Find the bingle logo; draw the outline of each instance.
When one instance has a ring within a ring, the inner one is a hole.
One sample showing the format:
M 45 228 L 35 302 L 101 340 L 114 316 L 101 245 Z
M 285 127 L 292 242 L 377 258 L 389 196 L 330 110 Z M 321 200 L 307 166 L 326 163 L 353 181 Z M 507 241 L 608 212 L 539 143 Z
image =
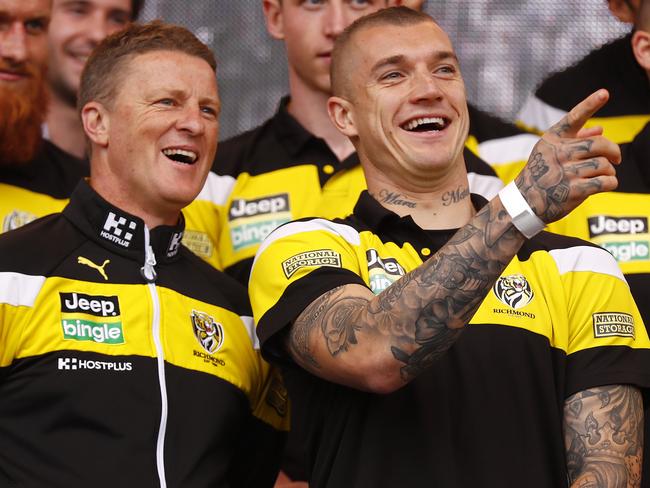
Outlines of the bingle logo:
M 133 233 L 126 231 L 124 227 L 126 226 L 129 230 L 135 230 L 138 224 L 134 221 L 129 221 L 124 217 L 118 217 L 114 212 L 109 212 L 102 231 L 100 232 L 100 236 L 123 247 L 128 248 L 133 237 Z
M 624 217 L 614 217 L 601 215 L 594 217 L 588 218 L 589 233 L 591 238 L 601 235 L 614 234 L 639 234 L 648 232 L 648 219 L 645 217 L 636 217 L 632 216 Z
M 287 193 L 274 195 L 261 198 L 248 200 L 244 199 L 238 199 L 233 201 L 230 207 L 229 214 L 229 220 L 233 220 L 244 217 L 250 217 L 260 215 L 285 212 L 289 212 L 289 198 Z

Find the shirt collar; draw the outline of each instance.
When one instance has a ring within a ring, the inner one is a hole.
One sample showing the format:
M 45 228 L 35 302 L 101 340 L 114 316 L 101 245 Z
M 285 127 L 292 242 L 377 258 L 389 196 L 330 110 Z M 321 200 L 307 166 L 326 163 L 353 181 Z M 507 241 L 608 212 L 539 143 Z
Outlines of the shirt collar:
M 361 194 L 353 211 L 354 215 L 367 225 L 370 229 L 377 230 L 386 230 L 394 228 L 397 226 L 407 226 L 422 230 L 413 220 L 410 215 L 402 217 L 383 206 L 365 189 Z M 470 196 L 473 206 L 477 211 L 487 204 L 487 200 L 479 194 L 471 194 Z
M 142 263 L 145 255 L 145 236 L 146 228 L 143 220 L 112 205 L 91 188 L 86 180 L 81 180 L 77 186 L 71 196 L 69 205 L 64 209 L 63 214 L 89 238 L 103 247 L 124 256 Z M 181 213 L 178 223 L 173 226 L 161 225 L 149 231 L 149 244 L 153 249 L 157 262 L 168 262 L 177 258 L 181 245 L 184 229 L 184 218 Z

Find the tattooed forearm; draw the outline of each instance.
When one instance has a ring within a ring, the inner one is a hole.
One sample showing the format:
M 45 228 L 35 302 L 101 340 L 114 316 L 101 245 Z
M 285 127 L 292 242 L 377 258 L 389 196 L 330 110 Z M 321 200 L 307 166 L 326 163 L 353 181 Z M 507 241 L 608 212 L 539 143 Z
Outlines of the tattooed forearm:
M 367 343 L 382 344 L 394 365 L 398 382 L 406 383 L 426 369 L 451 347 L 495 281 L 523 241 L 523 237 L 513 228 L 507 215 L 497 203 L 492 202 L 484 207 L 473 219 L 473 224 L 463 228 L 433 257 L 375 297 L 363 287 L 345 286 L 327 292 L 305 309 L 293 325 L 289 337 L 289 347 L 293 356 L 301 365 L 315 372 L 327 357 L 333 359 L 342 357 L 348 352 Z M 317 353 L 319 342 L 322 347 L 325 358 Z
M 640 393 L 635 387 L 623 385 L 601 387 L 583 391 L 567 399 L 564 411 L 565 441 L 568 473 L 573 487 L 605 488 L 616 487 L 632 488 L 640 486 L 643 445 L 643 407 Z

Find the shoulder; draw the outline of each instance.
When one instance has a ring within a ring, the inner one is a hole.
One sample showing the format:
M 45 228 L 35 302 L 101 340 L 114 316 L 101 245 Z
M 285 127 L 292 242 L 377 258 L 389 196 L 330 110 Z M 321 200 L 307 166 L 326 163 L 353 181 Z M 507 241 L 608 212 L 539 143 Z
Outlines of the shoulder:
M 61 213 L 57 213 L 43 217 L 15 230 L 0 235 L 0 271 L 15 271 L 30 274 L 47 274 L 51 271 L 86 240 L 70 223 Z
M 535 252 L 542 252 L 548 254 L 556 264 L 558 272 L 562 275 L 571 272 L 592 272 L 598 274 L 608 275 L 626 281 L 614 257 L 605 249 L 593 243 L 574 237 L 567 236 L 544 231 L 539 234 L 524 244 L 517 256 L 520 261 L 528 261 Z

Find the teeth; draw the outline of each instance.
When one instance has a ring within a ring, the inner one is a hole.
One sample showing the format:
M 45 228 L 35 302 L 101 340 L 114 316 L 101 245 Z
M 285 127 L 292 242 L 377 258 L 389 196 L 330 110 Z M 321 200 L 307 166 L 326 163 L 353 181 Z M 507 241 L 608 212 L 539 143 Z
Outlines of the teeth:
M 402 126 L 405 129 L 410 131 L 416 128 L 420 125 L 425 124 L 437 124 L 442 126 L 444 124 L 444 120 L 440 117 L 424 117 L 422 118 L 418 118 L 410 121 Z
M 171 149 L 163 149 L 163 154 L 169 157 L 174 156 L 182 156 L 190 159 L 191 163 L 192 162 L 196 161 L 197 157 L 196 153 L 192 151 L 186 151 L 186 150 L 170 148 Z

